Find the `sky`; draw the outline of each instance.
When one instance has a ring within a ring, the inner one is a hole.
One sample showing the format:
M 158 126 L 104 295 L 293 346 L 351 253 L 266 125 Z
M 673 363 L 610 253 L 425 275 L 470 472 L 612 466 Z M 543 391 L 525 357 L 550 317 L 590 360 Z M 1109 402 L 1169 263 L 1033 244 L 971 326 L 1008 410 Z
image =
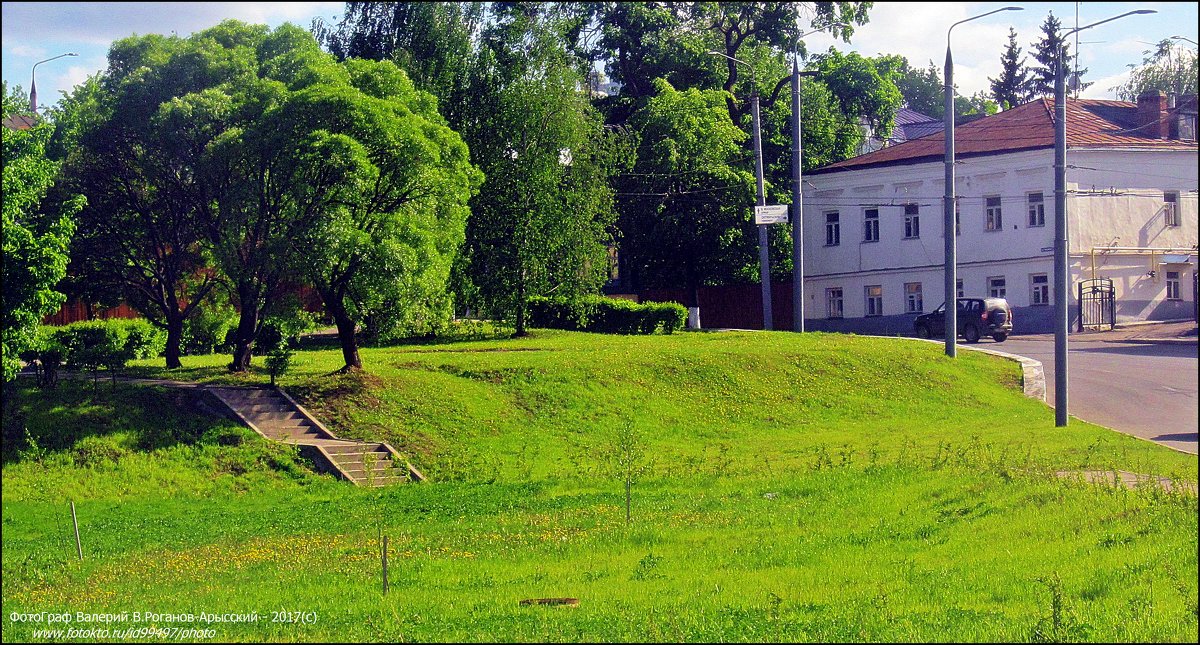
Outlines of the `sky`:
M 230 18 L 276 26 L 288 21 L 308 29 L 316 16 L 335 23 L 345 4 L 338 2 L 2 2 L 2 64 L 4 81 L 28 90 L 33 64 L 69 51 L 79 54 L 44 63 L 37 68 L 38 102 L 42 105 L 55 104 L 66 90 L 106 67 L 106 54 L 111 41 L 132 35 L 153 33 L 187 35 Z M 1197 41 L 1197 2 L 1051 2 L 1015 4 L 1026 8 L 1021 11 L 1006 11 L 955 27 L 952 40 L 955 80 L 961 96 L 989 90 L 988 78 L 997 76 L 1010 25 L 1016 29 L 1023 55 L 1029 55 L 1032 43 L 1040 37 L 1040 25 L 1052 10 L 1066 28 L 1074 28 L 1077 8 L 1081 26 L 1136 9 L 1155 9 L 1157 14 L 1131 16 L 1080 32 L 1080 66 L 1089 69 L 1083 80 L 1095 83 L 1081 94 L 1085 98 L 1116 98 L 1112 89 L 1127 79 L 1129 63 L 1141 63 L 1143 52 L 1160 40 L 1177 34 Z M 957 3 L 877 2 L 871 11 L 869 24 L 857 28 L 849 44 L 837 41 L 837 49 L 866 55 L 897 54 L 905 56 L 913 67 L 925 68 L 932 59 L 940 69 L 944 62 L 946 31 L 954 22 L 1008 5 L 1000 3 Z M 810 52 L 824 51 L 836 41 L 824 34 L 813 34 L 804 39 Z

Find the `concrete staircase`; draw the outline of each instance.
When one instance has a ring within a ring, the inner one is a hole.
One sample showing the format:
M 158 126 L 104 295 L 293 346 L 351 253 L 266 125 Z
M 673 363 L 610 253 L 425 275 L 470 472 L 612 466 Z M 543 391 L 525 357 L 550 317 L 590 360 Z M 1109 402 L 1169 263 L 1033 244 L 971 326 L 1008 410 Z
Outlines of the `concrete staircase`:
M 407 481 L 424 481 L 424 477 L 415 467 L 403 460 L 396 450 L 386 443 L 354 441 L 338 438 L 281 389 L 225 386 L 212 386 L 205 388 L 229 408 L 238 419 L 259 434 L 269 439 L 300 446 L 301 454 L 312 460 L 320 468 L 362 486 L 380 486 Z

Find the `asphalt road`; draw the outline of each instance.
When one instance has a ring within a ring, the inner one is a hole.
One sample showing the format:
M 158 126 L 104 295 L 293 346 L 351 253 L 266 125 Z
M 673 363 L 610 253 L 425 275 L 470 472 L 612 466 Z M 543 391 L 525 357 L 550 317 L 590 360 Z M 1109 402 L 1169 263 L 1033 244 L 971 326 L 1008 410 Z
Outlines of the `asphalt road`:
M 1166 344 L 1081 340 L 1069 339 L 1069 415 L 1194 454 L 1198 453 L 1197 344 Z M 1053 405 L 1055 376 L 1053 335 L 1013 336 L 1003 343 L 993 343 L 986 339 L 976 346 L 1028 357 L 1042 362 L 1046 378 L 1047 402 Z

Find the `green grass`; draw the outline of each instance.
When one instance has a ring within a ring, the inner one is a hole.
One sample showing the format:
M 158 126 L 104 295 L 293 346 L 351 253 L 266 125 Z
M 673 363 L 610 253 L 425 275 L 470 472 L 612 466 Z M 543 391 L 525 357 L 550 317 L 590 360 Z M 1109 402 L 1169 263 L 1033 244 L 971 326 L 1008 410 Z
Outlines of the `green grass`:
M 296 368 L 280 382 L 342 436 L 388 440 L 424 469 L 432 483 L 367 491 L 297 470 L 294 457 L 261 444 L 221 445 L 222 421 L 191 416 L 179 400 L 170 426 L 190 428 L 173 440 L 153 441 L 166 391 L 123 390 L 112 412 L 98 412 L 88 392 L 22 393 L 34 435 L 103 413 L 122 420 L 96 434 L 126 451 L 96 467 L 73 437 L 3 467 L 4 641 L 34 638 L 37 625 L 11 622 L 11 612 L 73 611 L 261 612 L 259 624 L 214 626 L 220 640 L 640 641 L 1085 640 L 1195 642 L 1197 631 L 1197 503 L 1193 495 L 1107 487 L 1057 478 L 1052 471 L 1114 468 L 1196 481 L 1197 459 L 1073 419 L 1067 429 L 1054 429 L 1052 409 L 1020 395 L 1016 364 L 968 351 L 949 361 L 934 344 L 826 334 L 729 333 L 626 337 L 539 331 L 525 339 L 364 349 L 365 375 L 330 375 L 341 363 L 337 350 L 298 352 Z M 628 453 L 648 469 L 633 485 L 633 524 L 625 525 L 623 488 L 610 463 L 621 427 L 631 427 L 646 446 Z M 265 374 L 229 375 L 226 356 L 185 358 L 185 369 L 169 373 L 149 363 L 134 368 L 143 374 L 215 382 L 267 382 Z M 391 594 L 380 595 L 379 533 L 391 538 Z M 86 558 L 76 561 L 66 499 L 77 502 Z M 316 624 L 270 623 L 270 611 L 316 611 Z M 519 599 L 579 597 L 578 608 L 520 607 Z

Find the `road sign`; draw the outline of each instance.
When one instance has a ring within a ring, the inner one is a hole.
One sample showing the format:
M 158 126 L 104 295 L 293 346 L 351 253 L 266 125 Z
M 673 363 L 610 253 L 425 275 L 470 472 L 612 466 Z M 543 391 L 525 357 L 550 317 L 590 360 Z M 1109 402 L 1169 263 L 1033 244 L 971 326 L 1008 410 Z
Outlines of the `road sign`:
M 789 205 L 767 205 L 755 207 L 755 216 L 756 224 L 762 225 L 765 224 L 788 223 L 788 213 Z

